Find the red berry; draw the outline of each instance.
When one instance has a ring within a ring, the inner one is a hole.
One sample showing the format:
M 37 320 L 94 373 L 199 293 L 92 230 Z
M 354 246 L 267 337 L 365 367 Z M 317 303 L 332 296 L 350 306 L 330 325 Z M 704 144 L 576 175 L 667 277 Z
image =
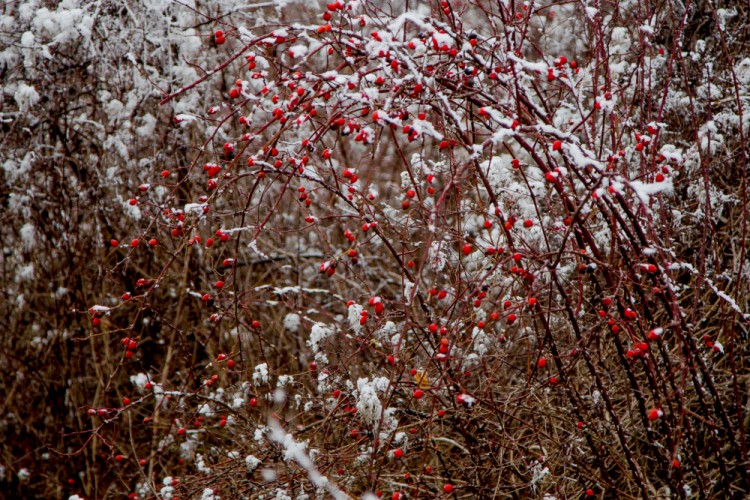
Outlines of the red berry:
M 562 142 L 558 140 L 557 140 L 553 142 L 553 150 L 556 151 L 560 151 L 562 148 Z
M 546 358 L 544 357 L 540 357 L 537 363 L 537 366 L 540 368 L 545 368 L 547 364 Z
M 659 419 L 663 416 L 663 411 L 657 408 L 655 408 L 650 411 L 648 415 L 648 419 L 651 421 L 655 421 Z
M 137 239 L 133 239 L 130 244 L 130 246 L 134 248 L 138 246 L 139 244 L 139 240 Z
M 220 289 L 224 287 L 224 282 L 220 280 L 216 282 L 214 286 L 216 287 L 214 288 Z
M 404 451 L 400 448 L 399 448 L 395 450 L 393 454 L 395 458 L 402 458 L 404 455 Z
M 119 244 L 118 240 L 112 239 L 110 242 L 111 246 L 115 248 L 116 248 L 120 245 Z
M 149 245 L 153 247 L 158 245 L 158 241 L 157 240 L 152 238 L 152 239 L 149 240 Z
M 444 485 L 443 489 L 445 493 L 452 493 L 454 489 L 454 487 L 452 484 L 448 483 Z
M 424 395 L 424 391 L 423 391 L 420 389 L 416 389 L 413 394 L 414 398 L 417 399 L 421 399 Z
M 465 244 L 462 249 L 462 252 L 466 255 L 468 255 L 472 253 L 473 249 L 471 245 L 469 244 Z
M 658 340 L 662 337 L 663 329 L 661 328 L 657 328 L 650 330 L 647 335 L 648 340 Z

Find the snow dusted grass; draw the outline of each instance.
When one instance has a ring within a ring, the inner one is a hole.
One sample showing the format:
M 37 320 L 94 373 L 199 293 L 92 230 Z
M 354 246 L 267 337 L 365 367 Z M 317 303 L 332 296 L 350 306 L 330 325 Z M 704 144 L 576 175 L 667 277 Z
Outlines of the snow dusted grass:
M 748 341 L 750 263 L 747 256 L 748 32 L 740 6 L 646 2 L 527 4 L 488 1 L 410 2 L 343 1 L 322 5 L 298 2 L 66 2 L 10 2 L 0 15 L 0 60 L 2 64 L 2 199 L 11 223 L 2 226 L 4 334 L 0 356 L 4 443 L 0 490 L 19 498 L 414 498 L 747 497 Z

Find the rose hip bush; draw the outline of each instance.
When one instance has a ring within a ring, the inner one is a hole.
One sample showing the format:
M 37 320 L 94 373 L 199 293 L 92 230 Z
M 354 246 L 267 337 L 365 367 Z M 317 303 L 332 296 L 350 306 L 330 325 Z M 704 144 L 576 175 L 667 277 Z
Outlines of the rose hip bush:
M 545 4 L 475 0 L 436 2 L 355 0 L 330 3 L 148 2 L 141 6 L 72 1 L 7 3 L 1 18 L 3 50 L 3 205 L 13 223 L 2 226 L 5 334 L 2 350 L 4 483 L 16 495 L 154 498 L 410 498 L 741 497 L 748 494 L 748 401 L 747 112 L 750 59 L 743 7 L 738 3 L 625 2 Z

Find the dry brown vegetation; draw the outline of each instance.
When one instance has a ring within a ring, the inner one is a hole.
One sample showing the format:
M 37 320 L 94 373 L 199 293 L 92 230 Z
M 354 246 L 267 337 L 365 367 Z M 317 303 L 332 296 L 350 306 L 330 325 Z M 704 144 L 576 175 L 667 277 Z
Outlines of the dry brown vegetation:
M 386 498 L 672 498 L 742 498 L 750 494 L 747 432 L 750 415 L 748 403 L 748 111 L 750 68 L 747 6 L 738 2 L 608 2 L 589 12 L 583 3 L 531 4 L 469 0 L 450 2 L 342 2 L 343 9 L 296 4 L 254 8 L 228 1 L 137 5 L 112 2 L 47 3 L 11 2 L 0 5 L 2 211 L 0 386 L 0 491 L 9 498 L 209 498 L 206 487 L 222 498 L 303 498 L 381 493 Z

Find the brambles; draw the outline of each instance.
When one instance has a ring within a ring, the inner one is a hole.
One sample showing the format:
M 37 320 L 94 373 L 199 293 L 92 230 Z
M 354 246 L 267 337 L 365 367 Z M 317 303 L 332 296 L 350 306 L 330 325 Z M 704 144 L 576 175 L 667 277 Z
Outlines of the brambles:
M 210 6 L 169 4 L 141 16 L 94 8 L 16 9 L 8 20 L 9 109 L 3 121 L 10 153 L 4 166 L 6 202 L 23 224 L 4 227 L 8 333 L 1 365 L 9 415 L 7 434 L 48 444 L 59 456 L 7 448 L 15 467 L 52 471 L 44 479 L 12 484 L 15 496 L 242 497 L 380 495 L 395 498 L 527 496 L 741 496 L 747 494 L 746 385 L 748 294 L 745 103 L 750 63 L 735 49 L 747 41 L 738 15 L 669 3 L 642 9 L 575 4 L 527 5 L 472 1 L 383 6 L 366 0 L 282 9 L 223 0 Z M 49 402 L 50 412 L 37 416 L 21 393 Z M 690 25 L 716 27 L 701 41 L 685 39 Z M 247 11 L 261 23 L 247 25 Z

